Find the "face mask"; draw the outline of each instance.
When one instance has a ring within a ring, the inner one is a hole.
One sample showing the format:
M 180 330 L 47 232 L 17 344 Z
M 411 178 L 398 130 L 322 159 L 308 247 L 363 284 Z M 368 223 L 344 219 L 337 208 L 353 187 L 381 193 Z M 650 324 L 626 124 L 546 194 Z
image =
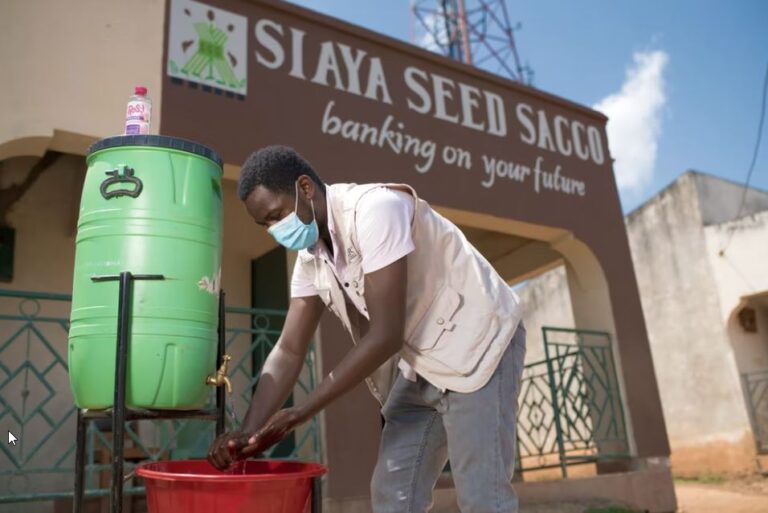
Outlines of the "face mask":
M 288 249 L 296 251 L 308 248 L 316 243 L 319 237 L 319 232 L 315 217 L 314 204 L 311 202 L 313 217 L 311 224 L 304 224 L 300 219 L 296 213 L 298 205 L 298 182 L 296 182 L 296 204 L 293 212 L 277 223 L 271 226 L 268 231 L 278 243 L 282 245 Z

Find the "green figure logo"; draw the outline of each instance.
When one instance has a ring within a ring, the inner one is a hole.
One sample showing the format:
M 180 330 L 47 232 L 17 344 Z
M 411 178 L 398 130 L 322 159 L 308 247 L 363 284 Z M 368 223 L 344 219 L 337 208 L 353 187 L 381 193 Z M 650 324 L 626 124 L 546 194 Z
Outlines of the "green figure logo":
M 191 0 L 173 0 L 172 11 L 168 72 L 171 76 L 241 94 L 246 94 L 245 50 L 245 18 L 222 10 L 213 8 Z M 178 62 L 185 62 L 179 69 Z M 226 25 L 225 29 L 220 28 L 219 24 Z M 189 55 L 191 48 L 195 53 Z M 200 15 L 204 12 L 207 19 Z M 190 26 L 195 32 L 189 31 Z

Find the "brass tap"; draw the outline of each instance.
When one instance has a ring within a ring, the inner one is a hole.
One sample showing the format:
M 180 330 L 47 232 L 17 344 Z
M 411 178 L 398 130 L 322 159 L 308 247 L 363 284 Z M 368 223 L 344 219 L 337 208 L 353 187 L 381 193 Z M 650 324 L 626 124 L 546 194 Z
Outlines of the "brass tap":
M 225 385 L 228 394 L 232 394 L 232 385 L 230 380 L 227 376 L 228 370 L 228 366 L 231 356 L 225 353 L 221 366 L 216 372 L 215 376 L 208 376 L 206 379 L 206 385 L 217 386 Z

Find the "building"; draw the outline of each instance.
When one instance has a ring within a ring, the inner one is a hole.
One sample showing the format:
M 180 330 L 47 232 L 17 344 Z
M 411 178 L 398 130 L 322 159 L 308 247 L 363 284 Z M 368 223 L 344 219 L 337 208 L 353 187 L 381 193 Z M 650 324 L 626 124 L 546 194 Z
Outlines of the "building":
M 565 262 L 568 267 L 573 330 L 549 344 L 565 355 L 529 366 L 520 417 L 535 419 L 521 431 L 521 478 L 551 467 L 565 474 L 577 464 L 593 469 L 593 477 L 518 485 L 522 500 L 554 500 L 590 496 L 612 498 L 655 513 L 676 509 L 668 463 L 669 446 L 605 132 L 606 117 L 590 109 L 282 1 L 148 0 L 139 3 L 16 1 L 5 4 L 0 19 L 0 59 L 10 80 L 0 96 L 0 156 L 5 203 L 3 318 L 0 328 L 0 392 L 8 417 L 27 444 L 16 452 L 0 452 L 0 503 L 67 498 L 72 477 L 73 410 L 66 375 L 66 330 L 79 200 L 89 144 L 122 131 L 125 102 L 134 85 L 146 85 L 153 100 L 153 132 L 198 141 L 216 150 L 224 159 L 222 195 L 225 221 L 222 282 L 229 306 L 230 352 L 234 356 L 235 409 L 242 413 L 266 351 L 278 333 L 287 303 L 287 282 L 293 259 L 251 221 L 235 196 L 239 165 L 255 148 L 272 143 L 291 144 L 310 160 L 326 181 L 406 182 L 460 227 L 510 284 L 521 282 Z M 332 469 L 324 484 L 327 511 L 366 511 L 380 428 L 378 406 L 362 386 L 331 407 L 281 449 L 283 455 L 322 458 Z M 162 427 L 141 428 L 135 439 L 135 459 L 146 456 L 142 445 L 156 457 L 195 455 L 211 434 L 197 425 L 169 434 Z M 327 315 L 322 322 L 295 400 L 336 364 L 348 348 L 348 338 L 337 321 Z M 104 433 L 93 433 L 95 457 L 109 457 Z M 450 505 L 452 487 L 449 476 L 442 483 L 438 499 Z M 45 503 L 27 502 L 27 511 L 49 511 Z M 579 430 L 555 429 L 567 420 L 579 423 Z M 584 337 L 597 337 L 596 346 L 581 345 Z M 88 485 L 104 490 L 107 476 Z M 26 190 L 12 187 L 33 176 Z M 572 385 L 580 390 L 578 402 L 571 400 Z
M 768 291 L 768 243 L 768 193 L 744 187 L 710 175 L 689 171 L 625 218 L 671 446 L 673 473 L 682 476 L 702 476 L 755 471 L 766 464 L 761 455 L 768 453 L 768 311 L 765 304 Z M 529 326 L 570 326 L 572 322 L 564 269 L 560 268 L 534 279 L 520 292 L 528 309 Z

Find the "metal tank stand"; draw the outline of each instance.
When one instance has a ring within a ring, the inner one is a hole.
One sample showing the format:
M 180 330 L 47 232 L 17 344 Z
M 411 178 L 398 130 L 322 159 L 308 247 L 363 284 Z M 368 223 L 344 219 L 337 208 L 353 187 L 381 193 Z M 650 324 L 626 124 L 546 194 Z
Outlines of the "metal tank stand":
M 117 326 L 117 338 L 114 395 L 113 408 L 101 410 L 78 409 L 77 414 L 75 477 L 75 486 L 73 504 L 73 513 L 82 513 L 85 485 L 86 447 L 86 437 L 88 422 L 97 419 L 111 419 L 113 439 L 112 457 L 111 513 L 122 513 L 123 503 L 124 468 L 124 439 L 126 422 L 136 420 L 166 420 L 183 419 L 210 420 L 216 422 L 216 435 L 223 433 L 225 425 L 225 391 L 223 387 L 217 387 L 216 396 L 216 404 L 214 408 L 187 411 L 134 409 L 126 407 L 126 378 L 128 350 L 130 342 L 130 326 L 133 282 L 139 280 L 164 280 L 164 275 L 133 274 L 129 272 L 122 272 L 118 275 L 98 276 L 90 278 L 95 282 L 119 281 L 119 292 Z M 221 290 L 219 301 L 218 346 L 217 369 L 223 361 L 225 346 L 225 294 Z
M 321 476 L 317 476 L 312 479 L 311 504 L 311 513 L 322 513 L 322 485 Z

